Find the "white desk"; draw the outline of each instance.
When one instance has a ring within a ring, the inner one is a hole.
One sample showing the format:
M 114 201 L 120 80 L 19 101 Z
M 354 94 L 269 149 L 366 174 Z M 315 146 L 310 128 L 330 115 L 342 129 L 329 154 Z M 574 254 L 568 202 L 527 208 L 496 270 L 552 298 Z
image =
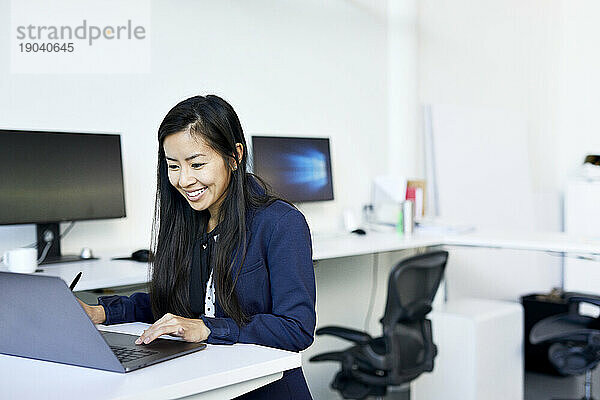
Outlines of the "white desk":
M 417 233 L 410 236 L 403 236 L 395 232 L 384 233 L 382 232 L 370 232 L 365 235 L 347 234 L 342 234 L 322 237 L 316 236 L 313 239 L 313 259 L 318 261 L 327 259 L 393 251 L 423 247 L 437 246 L 443 244 L 443 235 L 428 235 Z
M 423 247 L 440 246 L 459 246 L 500 248 L 535 251 L 566 253 L 596 256 L 600 255 L 600 239 L 592 239 L 584 237 L 576 237 L 560 233 L 527 233 L 503 231 L 487 231 L 482 230 L 461 234 L 427 234 L 417 232 L 411 236 L 402 236 L 394 232 L 387 233 L 371 232 L 366 235 L 343 234 L 318 237 L 313 238 L 313 259 L 318 261 L 328 259 L 377 253 Z M 61 277 L 68 285 L 79 272 L 83 271 L 82 277 L 76 287 L 77 291 L 146 283 L 149 279 L 147 264 L 124 260 L 112 261 L 109 257 L 90 261 L 43 265 L 39 267 L 45 271 L 40 274 Z M 4 272 L 7 267 L 0 267 Z
M 0 398 L 20 398 L 41 397 L 106 399 L 163 398 L 172 395 L 178 397 L 200 393 L 203 398 L 228 398 L 251 390 L 280 378 L 282 371 L 300 366 L 300 355 L 251 345 L 236 345 L 232 346 L 209 346 L 208 350 L 123 375 L 101 371 L 0 355 L 0 369 L 6 377 L 7 371 L 15 371 L 14 378 L 0 380 Z M 316 237 L 313 241 L 313 259 L 319 260 L 442 245 L 449 246 L 473 246 L 595 255 L 600 255 L 600 240 L 573 237 L 558 233 L 539 233 L 491 232 L 479 231 L 466 234 L 455 234 L 449 235 L 416 233 L 409 237 L 401 236 L 396 233 L 380 233 L 372 232 L 363 236 L 349 234 L 326 237 Z M 130 261 L 111 261 L 108 257 L 93 261 L 45 265 L 41 266 L 44 275 L 59 276 L 69 284 L 79 271 L 83 271 L 83 275 L 76 290 L 83 290 L 144 283 L 149 280 L 147 264 Z
M 531 232 L 475 230 L 467 233 L 443 234 L 433 234 L 417 232 L 410 236 L 403 236 L 394 232 L 386 233 L 373 232 L 366 235 L 359 235 L 351 234 L 317 238 L 313 242 L 313 258 L 317 260 L 415 248 L 419 247 L 440 246 L 458 246 L 500 248 L 518 250 L 541 251 L 593 255 L 600 255 L 600 238 L 596 239 L 587 237 L 567 235 L 563 233 L 541 232 Z
M 149 281 L 149 269 L 148 264 L 134 261 L 124 260 L 112 260 L 108 257 L 102 257 L 99 259 L 86 261 L 50 264 L 44 264 L 37 267 L 44 271 L 36 274 L 60 277 L 69 285 L 78 273 L 82 271 L 82 276 L 75 288 L 76 291 L 81 291 L 127 285 L 142 284 Z
M 445 235 L 442 240 L 444 245 L 451 246 L 459 246 L 501 248 L 519 250 L 550 252 L 594 256 L 600 255 L 600 238 L 593 238 L 581 236 L 569 235 L 564 233 L 542 232 L 534 232 L 528 233 L 505 231 L 493 231 L 480 230 L 458 235 Z
M 124 374 L 4 355 L 0 355 L 0 399 L 68 399 L 79 400 L 140 399 L 144 400 L 157 399 L 172 399 L 190 396 L 194 399 L 219 400 L 238 396 L 281 378 L 283 371 L 301 366 L 301 355 L 297 353 L 255 345 L 243 344 L 237 344 L 230 346 L 208 345 L 206 349 L 198 352 Z M 149 325 L 141 323 L 106 326 L 99 326 L 99 329 L 139 334 Z

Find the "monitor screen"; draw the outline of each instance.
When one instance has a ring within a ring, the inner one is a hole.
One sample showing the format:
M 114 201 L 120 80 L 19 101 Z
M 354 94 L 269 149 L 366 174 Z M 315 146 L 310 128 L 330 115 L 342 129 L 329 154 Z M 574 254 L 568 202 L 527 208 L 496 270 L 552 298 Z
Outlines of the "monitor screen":
M 63 221 L 87 220 L 125 217 L 125 208 L 120 137 L 114 134 L 92 134 L 6 130 L 0 130 L 0 224 L 52 223 Z
M 270 184 L 275 192 L 291 202 L 301 202 L 333 200 L 333 190 L 329 138 L 303 138 L 252 136 L 253 172 Z

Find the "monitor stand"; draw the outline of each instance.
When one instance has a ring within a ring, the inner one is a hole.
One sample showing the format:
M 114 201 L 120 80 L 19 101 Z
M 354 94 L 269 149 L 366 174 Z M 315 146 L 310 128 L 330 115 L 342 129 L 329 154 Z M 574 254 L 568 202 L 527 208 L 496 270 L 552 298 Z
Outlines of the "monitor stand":
M 44 224 L 36 224 L 37 238 L 38 259 L 42 256 L 43 252 L 46 247 L 46 240 L 43 238 L 46 236 L 46 232 L 51 232 L 53 236 L 53 240 L 44 260 L 38 264 L 40 265 L 47 264 L 59 263 L 89 260 L 90 259 L 83 259 L 78 255 L 61 255 L 60 236 L 60 230 L 59 223 L 46 223 Z

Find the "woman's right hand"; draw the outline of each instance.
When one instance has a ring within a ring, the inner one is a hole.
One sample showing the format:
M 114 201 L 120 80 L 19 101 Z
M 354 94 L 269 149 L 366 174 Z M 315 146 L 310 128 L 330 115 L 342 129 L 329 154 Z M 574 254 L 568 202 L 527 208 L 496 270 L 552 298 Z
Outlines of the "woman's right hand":
M 95 306 L 90 306 L 83 302 L 79 299 L 77 299 L 87 314 L 94 324 L 98 324 L 106 322 L 106 317 L 104 309 L 101 305 Z

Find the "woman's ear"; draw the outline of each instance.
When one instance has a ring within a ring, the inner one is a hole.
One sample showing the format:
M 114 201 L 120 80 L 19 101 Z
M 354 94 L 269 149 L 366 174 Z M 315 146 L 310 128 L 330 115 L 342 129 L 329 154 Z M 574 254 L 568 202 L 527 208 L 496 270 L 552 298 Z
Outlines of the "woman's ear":
M 237 142 L 235 148 L 236 146 L 237 160 L 237 164 L 241 163 L 244 152 L 244 149 L 243 144 Z
M 231 162 L 230 167 L 232 171 L 234 171 L 238 169 L 239 163 L 242 161 L 243 155 L 244 146 L 240 143 L 236 143 L 236 147 L 235 152 L 236 152 L 234 160 Z

